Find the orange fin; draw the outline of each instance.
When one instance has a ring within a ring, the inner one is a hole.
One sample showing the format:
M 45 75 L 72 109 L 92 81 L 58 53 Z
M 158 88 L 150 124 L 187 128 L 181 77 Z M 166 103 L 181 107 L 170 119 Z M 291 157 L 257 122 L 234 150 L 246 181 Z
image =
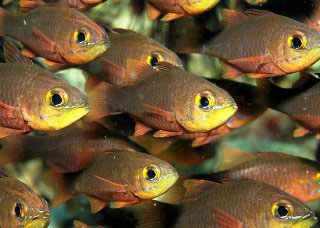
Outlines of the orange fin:
M 168 21 L 174 20 L 184 16 L 186 15 L 183 14 L 170 13 L 166 14 L 163 18 L 162 16 L 161 21 L 167 22 Z
M 0 138 L 3 138 L 9 136 L 21 134 L 27 132 L 28 132 L 28 130 L 24 130 L 12 129 L 8 128 L 0 127 Z
M 184 181 L 184 184 L 183 184 L 186 189 L 186 192 L 184 196 L 183 200 L 191 200 L 196 198 L 203 193 L 209 190 L 209 189 L 218 185 L 220 185 L 220 183 L 205 180 L 201 180 L 192 179 Z
M 119 114 L 115 112 L 110 112 L 108 109 L 108 100 L 111 100 L 110 94 L 111 94 L 117 90 L 118 88 L 105 82 L 98 79 L 92 76 L 91 76 L 87 79 L 86 83 L 85 88 L 89 101 L 90 107 L 91 105 L 91 110 L 85 117 L 85 119 L 89 121 L 89 122 L 97 120 L 102 118 L 103 117 L 110 115 Z M 108 91 L 112 90 L 110 93 Z
M 145 78 L 145 75 L 148 75 L 156 72 L 157 71 L 153 69 L 152 66 L 149 65 L 140 61 L 133 59 L 127 59 L 127 68 L 128 72 L 131 72 L 131 74 L 136 74 L 134 75 L 130 75 L 131 78 Z
M 38 0 L 21 0 L 19 1 L 20 11 L 25 13 L 26 12 L 27 12 L 32 9 L 40 6 L 44 6 L 46 3 L 42 2 L 44 1 Z
M 298 128 L 294 130 L 293 137 L 297 138 L 298 137 L 302 137 L 310 133 L 311 133 L 311 131 L 300 126 L 298 127 L 296 127 Z
M 132 202 L 128 202 L 114 201 L 116 202 L 111 202 L 110 204 L 110 208 L 121 208 L 129 205 L 133 203 Z
M 43 59 L 43 63 L 49 66 L 63 66 L 67 64 L 56 62 L 51 60 L 45 59 Z
M 236 218 L 232 216 L 226 212 L 221 209 L 217 208 L 214 208 L 212 212 L 213 214 L 213 219 L 214 223 L 218 225 L 219 228 L 241 228 L 243 227 L 243 223 Z
M 134 136 L 140 136 L 145 134 L 151 131 L 153 129 L 149 127 L 140 122 L 141 121 L 136 121 Z
M 5 62 L 7 63 L 20 64 L 33 65 L 33 64 L 32 60 L 23 55 L 19 49 L 12 43 L 8 42 L 7 42 L 3 44 L 4 50 L 4 54 Z
M 127 192 L 127 187 L 126 185 L 118 184 L 116 183 L 101 177 L 96 175 L 93 175 L 96 179 L 100 181 L 102 185 L 106 185 L 111 187 L 110 188 L 109 190 L 113 192 L 123 192 L 123 193 Z
M 255 9 L 248 9 L 250 10 L 246 10 L 244 14 L 250 17 L 254 17 L 267 15 L 274 14 L 273 12 L 265 10 Z
M 70 191 L 69 193 L 68 187 L 68 183 L 70 183 L 70 182 L 69 178 L 65 175 L 59 173 L 51 172 L 47 172 L 46 174 L 45 172 L 43 179 L 47 185 L 53 188 L 55 195 L 52 204 L 52 208 L 55 208 L 62 204 L 66 201 L 72 198 L 73 196 Z
M 249 17 L 247 16 L 241 12 L 236 10 L 227 9 L 223 9 L 221 12 L 222 16 L 222 25 L 226 28 L 233 25 L 238 23 L 242 21 L 247 18 Z
M 157 66 L 156 69 L 163 72 L 167 72 L 180 71 L 184 71 L 184 69 L 182 69 L 182 68 L 167 62 L 159 62 L 155 65 Z
M 21 50 L 21 53 L 25 56 L 29 58 L 35 58 L 36 56 L 32 51 L 26 48 L 25 48 Z
M 318 139 L 320 139 L 320 134 L 316 134 L 315 138 Z
M 153 20 L 160 16 L 161 15 L 161 11 L 157 9 L 153 6 L 148 3 L 146 3 L 147 9 L 147 16 L 149 20 Z
M 167 227 L 163 224 L 163 220 L 167 217 L 165 216 L 166 208 L 166 204 L 149 200 L 148 201 L 144 201 L 132 207 L 133 208 L 133 212 L 135 216 L 137 219 L 137 228 L 160 228 Z
M 10 118 L 15 118 L 14 113 L 14 112 L 16 108 L 14 107 L 1 102 L 0 103 L 0 116 L 4 116 Z
M 149 104 L 143 103 L 141 103 L 142 107 L 145 109 L 148 114 L 153 114 L 151 115 L 159 116 L 163 118 L 168 122 L 176 122 L 176 120 L 175 116 L 173 112 L 170 112 L 165 110 Z
M 38 28 L 34 26 L 31 29 L 33 35 L 41 45 L 41 46 L 46 47 L 46 48 L 49 52 L 53 53 L 57 52 L 57 47 L 55 42 L 53 41 Z
M 223 71 L 222 69 L 223 73 L 223 77 L 226 78 L 234 78 L 240 75 L 241 73 L 242 75 L 242 72 L 234 67 L 227 63 L 223 62 L 222 65 Z
M 91 207 L 91 211 L 92 213 L 96 213 L 100 211 L 101 210 L 106 206 L 107 202 L 99 199 L 95 197 L 89 196 L 87 197 L 88 199 Z
M 159 130 L 152 135 L 155 137 L 169 137 L 181 135 L 185 133 L 184 131 L 172 132 L 163 130 Z
M 220 171 L 221 171 L 233 168 L 235 166 L 244 162 L 254 159 L 256 156 L 252 154 L 246 153 L 240 150 L 235 149 L 227 147 L 223 148 L 223 159 L 222 163 L 218 166 L 217 170 Z
M 270 74 L 256 73 L 248 73 L 247 75 L 251 78 L 258 79 L 262 78 L 271 77 L 276 75 L 278 74 Z
M 88 225 L 80 221 L 76 220 L 75 219 L 73 223 L 75 228 L 90 228 L 90 225 Z

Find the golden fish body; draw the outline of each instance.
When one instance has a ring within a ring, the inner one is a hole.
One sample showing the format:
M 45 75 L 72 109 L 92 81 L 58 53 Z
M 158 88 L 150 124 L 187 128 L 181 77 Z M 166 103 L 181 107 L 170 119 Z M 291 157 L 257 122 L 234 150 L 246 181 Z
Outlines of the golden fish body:
M 107 49 L 109 45 L 108 37 L 104 29 L 99 26 L 93 21 L 79 11 L 67 7 L 55 6 L 40 6 L 26 13 L 15 14 L 9 14 L 2 9 L 0 15 L 0 34 L 16 39 L 22 42 L 34 55 L 43 57 L 51 61 L 64 64 L 68 63 L 81 64 L 91 61 L 103 54 Z
M 47 228 L 50 222 L 49 210 L 47 202 L 41 197 L 37 196 L 37 194 L 31 190 L 28 186 L 18 180 L 8 176 L 2 175 L 0 178 L 0 226 L 4 228 L 15 227 L 38 228 Z

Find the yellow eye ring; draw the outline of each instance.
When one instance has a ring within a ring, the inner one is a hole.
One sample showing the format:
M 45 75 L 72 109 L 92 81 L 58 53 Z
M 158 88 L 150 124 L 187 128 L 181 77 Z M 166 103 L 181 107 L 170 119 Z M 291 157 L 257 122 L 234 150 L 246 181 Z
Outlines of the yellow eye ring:
M 68 96 L 66 92 L 62 89 L 60 88 L 56 88 L 49 91 L 46 96 L 46 101 L 48 105 L 54 109 L 61 109 L 65 108 L 65 107 L 68 102 Z
M 158 54 L 152 54 L 148 56 L 147 59 L 147 63 L 153 67 L 154 68 L 156 68 L 156 64 L 159 62 L 162 62 L 164 60 L 162 56 Z
M 26 213 L 25 209 L 22 204 L 18 203 L 17 203 L 14 209 L 15 216 L 19 219 L 23 219 L 26 215 Z
M 288 202 L 284 200 L 283 201 L 277 202 L 274 203 L 271 210 L 272 216 L 278 219 L 288 218 L 286 217 L 290 216 L 293 216 L 294 214 L 294 207 Z
M 208 111 L 212 109 L 215 104 L 215 100 L 213 94 L 211 92 L 207 91 L 206 91 L 198 94 L 195 99 L 195 103 L 196 107 L 197 107 L 204 111 Z
M 91 36 L 90 33 L 88 33 L 84 31 L 76 31 L 74 34 L 74 40 L 78 43 L 80 44 L 85 42 L 89 42 L 91 40 Z
M 152 181 L 158 180 L 161 174 L 160 171 L 159 167 L 155 165 L 152 164 L 148 166 L 143 169 L 143 177 L 145 180 Z
M 303 49 L 307 47 L 307 41 L 306 37 L 302 34 L 297 34 L 293 35 L 290 35 L 288 38 L 288 46 L 293 49 L 300 50 L 298 49 Z

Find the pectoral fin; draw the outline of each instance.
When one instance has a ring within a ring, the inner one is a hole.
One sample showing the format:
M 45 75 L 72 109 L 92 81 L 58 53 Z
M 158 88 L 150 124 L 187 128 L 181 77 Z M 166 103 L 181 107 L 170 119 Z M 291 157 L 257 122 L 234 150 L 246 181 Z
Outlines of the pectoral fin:
M 241 228 L 243 227 L 243 223 L 236 218 L 232 216 L 223 210 L 218 208 L 214 208 L 212 212 L 213 216 L 214 223 L 218 225 L 218 227 L 223 228 Z

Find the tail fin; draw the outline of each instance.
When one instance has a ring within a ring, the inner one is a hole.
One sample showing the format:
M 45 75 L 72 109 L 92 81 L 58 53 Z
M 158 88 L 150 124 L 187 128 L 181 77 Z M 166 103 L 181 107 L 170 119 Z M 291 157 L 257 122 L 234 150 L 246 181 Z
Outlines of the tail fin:
M 27 157 L 26 153 L 24 153 L 25 136 L 21 135 L 7 137 L 0 140 L 0 167 L 13 162 L 23 161 L 27 159 Z
M 48 172 L 43 175 L 43 179 L 47 185 L 53 188 L 54 194 L 54 198 L 52 204 L 52 208 L 55 208 L 62 204 L 73 197 L 73 195 L 68 187 L 70 186 L 70 179 L 69 175 L 58 173 L 52 172 Z
M 198 24 L 197 24 L 195 20 L 190 17 L 185 17 L 180 19 L 173 22 L 173 28 L 178 27 L 180 29 L 173 29 L 174 33 L 171 34 L 172 43 L 170 44 L 170 48 L 177 53 L 181 54 L 200 53 L 206 54 L 202 50 L 203 45 L 211 38 L 216 34 L 212 32 Z
M 112 115 L 117 113 L 111 111 L 109 102 L 113 102 L 112 101 L 114 97 L 115 99 L 118 88 L 98 79 L 92 76 L 90 76 L 87 80 L 85 89 L 89 100 L 89 103 L 91 107 L 91 111 L 85 116 L 85 120 L 87 120 L 90 122 L 100 119 L 106 116 Z
M 40 6 L 44 6 L 46 3 L 41 0 L 20 0 L 19 3 L 20 8 L 20 12 L 26 13 L 27 12 L 30 10 Z
M 4 8 L 0 7 L 0 36 L 5 36 L 4 32 L 3 31 L 4 19 L 5 17 L 8 13 Z

